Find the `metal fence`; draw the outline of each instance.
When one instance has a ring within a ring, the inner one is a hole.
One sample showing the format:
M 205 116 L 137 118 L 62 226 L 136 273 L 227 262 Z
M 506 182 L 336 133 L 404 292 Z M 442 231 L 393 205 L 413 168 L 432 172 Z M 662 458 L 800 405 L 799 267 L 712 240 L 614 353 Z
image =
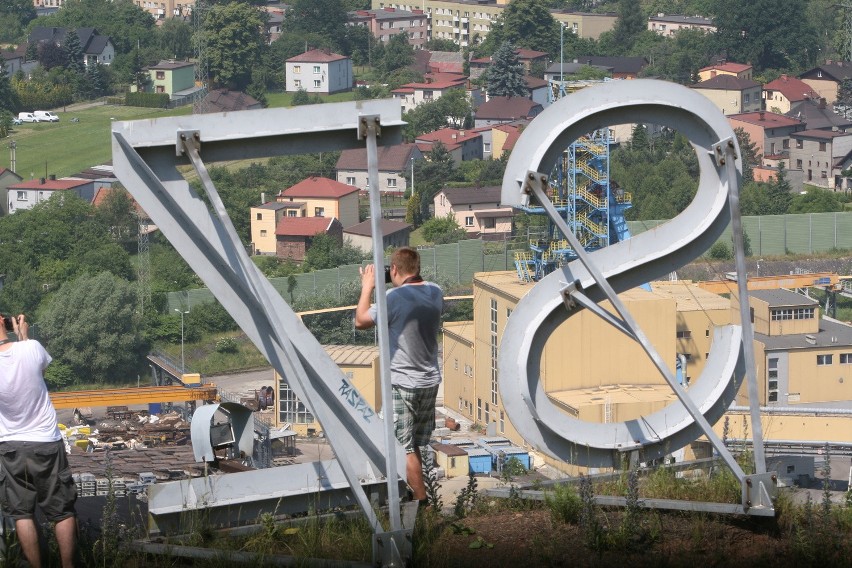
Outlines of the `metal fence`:
M 852 212 L 750 217 L 743 217 L 743 227 L 749 239 L 753 256 L 780 256 L 786 254 L 809 254 L 839 249 L 852 249 Z M 514 270 L 514 251 L 508 243 L 486 243 L 479 239 L 420 249 L 422 271 L 425 277 L 446 287 L 470 285 L 475 272 Z M 291 304 L 321 299 L 355 303 L 360 284 L 359 265 L 346 265 L 336 268 L 295 275 L 295 285 L 291 289 L 289 277 L 269 279 L 277 291 Z M 207 288 L 168 293 L 168 311 L 190 309 L 196 305 L 213 301 L 213 295 Z M 628 221 L 630 232 L 634 236 L 663 224 L 666 221 Z M 720 242 L 731 243 L 730 226 L 720 238 Z

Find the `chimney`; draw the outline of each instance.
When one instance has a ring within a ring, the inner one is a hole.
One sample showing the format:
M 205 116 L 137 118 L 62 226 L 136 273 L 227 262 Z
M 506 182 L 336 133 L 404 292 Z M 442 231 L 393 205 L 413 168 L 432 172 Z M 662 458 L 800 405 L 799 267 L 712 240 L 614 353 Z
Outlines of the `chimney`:
M 760 121 L 764 121 L 765 119 L 765 112 L 764 110 L 760 110 L 759 113 L 759 119 Z
M 453 133 L 451 136 L 452 141 L 453 140 L 457 140 L 457 134 Z
M 781 80 L 786 82 L 788 80 L 788 76 L 786 74 L 782 74 L 780 78 Z
M 823 96 L 819 99 L 819 103 L 818 108 L 821 109 L 825 109 L 826 107 L 826 100 Z
M 45 184 L 46 180 L 44 177 L 41 177 L 40 180 L 40 184 L 43 185 Z
M 50 174 L 49 176 L 49 180 L 55 181 L 56 179 L 56 175 L 54 174 Z
M 465 132 L 464 130 L 460 130 L 459 133 L 459 137 L 463 138 L 465 136 Z
M 265 204 L 266 203 L 266 199 L 265 192 L 262 192 L 261 195 L 261 205 Z

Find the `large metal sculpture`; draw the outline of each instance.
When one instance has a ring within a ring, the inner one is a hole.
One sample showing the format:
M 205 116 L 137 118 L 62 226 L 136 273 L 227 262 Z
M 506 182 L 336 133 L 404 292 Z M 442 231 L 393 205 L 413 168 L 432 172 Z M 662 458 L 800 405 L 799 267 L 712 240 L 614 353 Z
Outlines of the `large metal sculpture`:
M 571 243 L 579 258 L 537 283 L 510 318 L 500 353 L 502 399 L 513 423 L 529 442 L 553 456 L 578 463 L 612 465 L 617 454 L 641 449 L 645 455 L 660 455 L 666 443 L 685 443 L 704 433 L 743 481 L 744 499 L 752 510 L 771 509 L 766 468 L 747 478 L 710 429 L 709 422 L 720 416 L 749 365 L 750 328 L 728 327 L 718 333 L 705 374 L 686 395 L 618 300 L 617 292 L 663 275 L 704 251 L 722 231 L 736 207 L 736 140 L 719 111 L 695 92 L 664 82 L 630 81 L 589 88 L 555 103 L 525 130 L 509 162 L 503 188 L 503 204 L 518 205 L 534 195 L 569 241 L 573 236 L 546 197 L 547 173 L 565 148 L 582 135 L 612 123 L 639 122 L 666 124 L 686 134 L 697 150 L 702 174 L 696 201 L 675 221 L 630 240 L 587 255 L 578 242 Z M 154 222 L 320 422 L 336 454 L 335 460 L 221 476 L 215 480 L 201 478 L 154 486 L 149 492 L 149 512 L 154 530 L 173 530 L 183 511 L 205 508 L 246 523 L 265 506 L 281 511 L 287 499 L 304 500 L 307 492 L 334 494 L 336 502 L 359 504 L 374 530 L 374 560 L 388 566 L 401 566 L 410 555 L 410 522 L 404 524 L 399 505 L 399 480 L 405 476 L 404 453 L 393 436 L 392 421 L 382 420 L 350 384 L 294 312 L 251 261 L 237 235 L 203 161 L 210 162 L 367 147 L 374 262 L 383 262 L 377 155 L 377 143 L 400 143 L 402 122 L 399 101 L 385 100 L 166 118 L 113 124 L 113 159 L 116 174 Z M 682 402 L 642 421 L 611 425 L 577 424 L 552 408 L 537 378 L 537 360 L 551 330 L 580 307 L 590 309 L 641 343 Z M 383 401 L 391 400 L 384 280 L 378 278 L 376 289 Z M 381 483 L 389 506 L 389 529 L 384 529 L 375 512 L 374 501 Z M 202 182 L 204 198 L 192 189 L 177 167 L 191 165 Z M 595 302 L 607 298 L 617 307 L 620 319 L 600 310 Z M 737 249 L 738 268 L 744 273 L 741 237 Z
M 504 332 L 498 362 L 501 399 L 516 430 L 534 447 L 556 458 L 579 465 L 618 467 L 623 456 L 637 452 L 644 462 L 681 447 L 704 434 L 743 485 L 743 509 L 753 514 L 773 514 L 771 496 L 775 489 L 775 476 L 766 472 L 762 446 L 756 448 L 756 475 L 748 476 L 710 427 L 730 405 L 747 371 L 749 375 L 749 398 L 758 413 L 751 326 L 745 284 L 745 267 L 738 204 L 738 188 L 741 175 L 736 137 L 726 119 L 708 99 L 685 87 L 651 80 L 636 80 L 589 87 L 556 102 L 530 124 L 515 145 L 504 176 L 501 204 L 526 207 L 534 198 L 569 241 L 578 258 L 540 280 L 514 309 Z M 697 194 L 688 208 L 671 221 L 626 241 L 592 252 L 586 252 L 546 194 L 548 175 L 566 147 L 589 132 L 616 124 L 647 123 L 666 126 L 685 134 L 695 149 L 701 172 Z M 610 424 L 595 424 L 568 417 L 551 404 L 540 380 L 540 364 L 544 346 L 555 328 L 581 309 L 590 310 L 639 343 L 680 400 L 653 414 L 637 420 Z M 679 383 L 619 298 L 618 293 L 667 274 L 701 255 L 722 233 L 733 220 L 740 284 L 742 326 L 725 326 L 715 331 L 713 346 L 702 376 L 687 392 Z M 761 440 L 759 413 L 753 417 L 755 441 Z M 598 306 L 605 299 L 615 307 L 616 316 Z

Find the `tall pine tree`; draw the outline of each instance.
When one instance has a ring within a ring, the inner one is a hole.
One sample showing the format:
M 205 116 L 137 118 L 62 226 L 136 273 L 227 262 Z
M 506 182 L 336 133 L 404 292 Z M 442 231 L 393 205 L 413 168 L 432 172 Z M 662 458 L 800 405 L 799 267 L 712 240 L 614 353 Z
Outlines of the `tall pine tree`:
M 486 88 L 489 97 L 502 96 L 509 97 L 516 96 L 523 97 L 528 95 L 528 91 L 524 77 L 524 69 L 513 46 L 508 42 L 504 42 L 492 57 L 492 62 L 485 74 Z
M 67 68 L 78 75 L 84 74 L 85 70 L 83 60 L 83 53 L 81 43 L 77 32 L 73 29 L 69 29 L 66 34 L 63 49 L 65 50 L 68 63 Z

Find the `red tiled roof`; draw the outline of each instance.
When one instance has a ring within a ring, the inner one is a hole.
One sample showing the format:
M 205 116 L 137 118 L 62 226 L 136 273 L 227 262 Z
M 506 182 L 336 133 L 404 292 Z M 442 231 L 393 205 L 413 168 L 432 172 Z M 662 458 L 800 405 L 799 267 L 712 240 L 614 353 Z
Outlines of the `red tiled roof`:
M 92 205 L 96 207 L 103 205 L 108 196 L 111 195 L 120 190 L 117 188 L 103 186 L 97 189 L 92 201 Z M 143 214 L 144 212 L 141 207 L 129 193 L 125 191 L 133 206 L 137 213 Z
M 410 83 L 403 85 L 399 88 L 392 91 L 393 92 L 402 92 L 407 89 L 438 90 L 442 90 L 459 87 L 464 85 L 465 79 L 457 80 L 436 81 L 429 83 L 424 82 L 420 83 Z
M 729 120 L 734 120 L 764 127 L 765 128 L 774 128 L 801 125 L 802 121 L 788 116 L 766 111 L 756 111 L 758 112 L 741 113 L 728 116 Z
M 381 171 L 388 171 L 399 172 L 405 170 L 409 165 L 409 161 L 416 147 L 416 144 L 398 144 L 400 145 L 378 147 L 378 169 Z M 336 170 L 367 170 L 367 152 L 365 148 L 343 150 L 336 165 Z
M 325 63 L 346 59 L 346 56 L 317 49 L 314 49 L 288 59 L 285 62 Z
M 358 191 L 356 187 L 323 177 L 312 177 L 306 179 L 283 191 L 282 195 L 286 197 L 330 198 L 339 198 Z
M 829 140 L 837 137 L 852 136 L 852 133 L 834 131 L 830 131 L 814 129 L 807 130 L 791 133 L 791 136 L 795 137 L 799 137 L 823 139 Z
M 724 63 L 716 64 L 704 67 L 700 69 L 700 71 L 715 70 L 713 69 L 720 70 L 735 73 L 740 73 L 752 68 L 752 65 L 735 63 L 729 62 Z
M 428 143 L 430 146 L 436 142 L 440 141 L 443 145 L 449 149 L 453 145 L 458 146 L 463 142 L 481 137 L 480 133 L 467 130 L 460 130 L 449 128 L 444 128 L 436 131 L 423 134 L 417 137 L 415 142 L 420 143 Z M 424 149 L 421 146 L 421 151 Z
M 782 75 L 782 76 L 768 83 L 763 87 L 764 91 L 778 91 L 786 98 L 791 101 L 800 101 L 808 98 L 819 99 L 820 96 L 813 88 L 803 81 L 797 78 Z
M 52 180 L 48 179 L 43 182 L 39 179 L 20 182 L 9 186 L 9 189 L 27 189 L 50 190 L 66 190 L 92 183 L 91 180 L 68 179 Z
M 503 146 L 503 151 L 512 150 L 515 144 L 519 138 L 526 124 L 503 124 L 495 126 L 494 128 L 502 131 L 508 134 L 507 138 Z
M 333 217 L 328 218 L 322 217 L 282 217 L 279 221 L 276 227 L 276 236 L 303 236 L 308 237 L 313 236 L 319 233 L 326 233 L 337 219 Z
M 525 97 L 491 97 L 488 101 L 480 105 L 476 111 L 476 119 L 492 119 L 509 120 L 523 118 L 532 115 L 535 108 L 542 109 L 541 105 Z

